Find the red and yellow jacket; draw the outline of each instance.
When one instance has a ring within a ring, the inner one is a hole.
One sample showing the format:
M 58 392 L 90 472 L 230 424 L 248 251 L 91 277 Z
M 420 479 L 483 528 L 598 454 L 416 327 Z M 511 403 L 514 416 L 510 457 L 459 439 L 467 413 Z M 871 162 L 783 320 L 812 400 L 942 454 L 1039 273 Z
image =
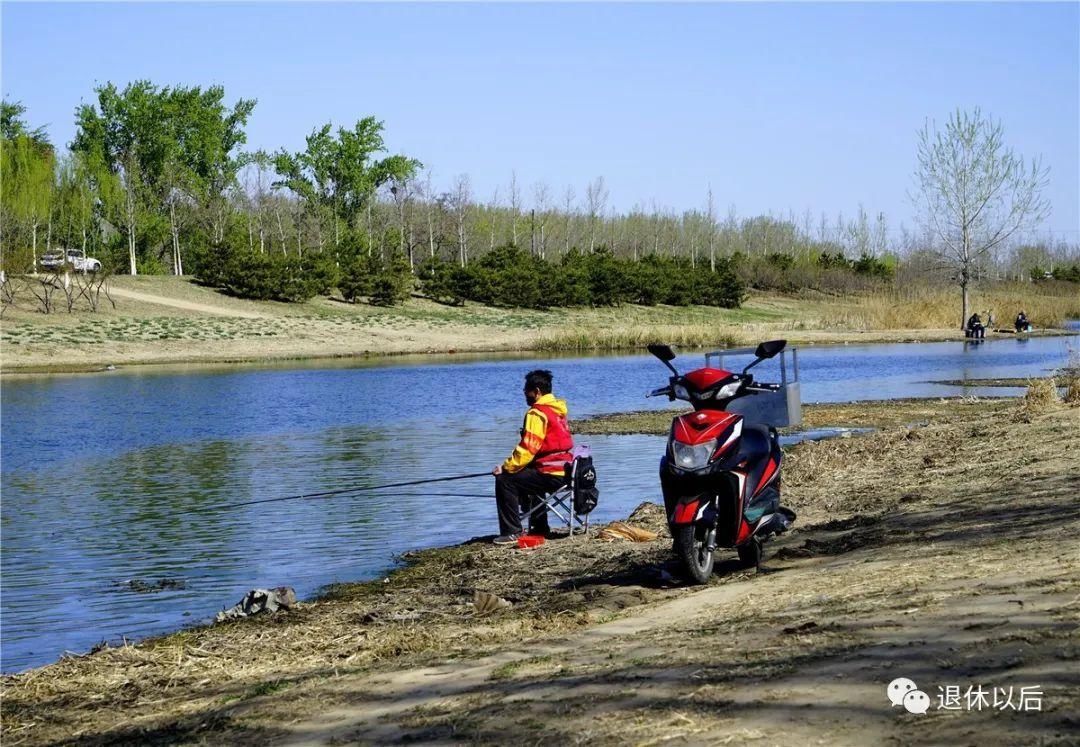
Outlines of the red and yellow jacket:
M 502 468 L 505 472 L 514 473 L 531 464 L 540 472 L 558 476 L 565 475 L 565 463 L 571 461 L 570 451 L 573 447 L 573 440 L 566 420 L 567 410 L 566 401 L 555 398 L 551 393 L 541 395 L 526 413 L 520 441 L 509 458 L 503 463 Z

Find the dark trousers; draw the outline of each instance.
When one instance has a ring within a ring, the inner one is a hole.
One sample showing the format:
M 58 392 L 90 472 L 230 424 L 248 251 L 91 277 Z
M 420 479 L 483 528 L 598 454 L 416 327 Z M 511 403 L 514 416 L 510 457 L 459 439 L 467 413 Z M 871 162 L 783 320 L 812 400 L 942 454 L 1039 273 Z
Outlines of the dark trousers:
M 561 486 L 566 479 L 562 476 L 544 474 L 531 467 L 527 467 L 515 473 L 504 472 L 496 476 L 495 493 L 500 531 L 500 535 L 519 534 L 523 531 L 520 514 L 523 506 L 526 510 L 533 507 L 540 501 L 539 495 L 552 492 Z M 542 508 L 532 515 L 530 523 L 533 531 L 539 533 L 545 533 L 549 531 L 547 508 Z

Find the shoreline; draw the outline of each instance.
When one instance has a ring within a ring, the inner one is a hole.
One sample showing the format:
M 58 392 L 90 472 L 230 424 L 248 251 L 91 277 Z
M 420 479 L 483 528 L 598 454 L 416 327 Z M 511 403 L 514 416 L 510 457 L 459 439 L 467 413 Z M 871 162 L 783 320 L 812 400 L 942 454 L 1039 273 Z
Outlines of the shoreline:
M 508 550 L 477 541 L 403 554 L 404 563 L 382 579 L 337 585 L 289 612 L 190 629 L 62 659 L 53 664 L 0 678 L 4 693 L 3 729 L 6 739 L 41 745 L 58 741 L 342 743 L 359 739 L 431 741 L 564 740 L 587 725 L 601 742 L 638 743 L 668 734 L 711 743 L 748 730 L 801 742 L 849 743 L 853 735 L 916 738 L 959 727 L 987 738 L 1028 734 L 1034 722 L 1019 716 L 961 723 L 898 724 L 878 691 L 881 658 L 911 657 L 909 645 L 921 641 L 926 651 L 907 662 L 917 681 L 949 678 L 941 662 L 957 658 L 998 683 L 1029 684 L 1024 672 L 1041 672 L 1070 641 L 1065 606 L 1079 589 L 1075 558 L 1060 542 L 1060 531 L 1080 519 L 1070 502 L 1080 466 L 1070 455 L 1080 410 L 1060 404 L 1038 406 L 1005 399 L 954 403 L 919 424 L 791 447 L 784 475 L 787 496 L 800 515 L 796 528 L 767 548 L 769 572 L 736 571 L 722 550 L 718 572 L 707 586 L 687 586 L 672 563 L 660 506 L 643 503 L 627 519 L 662 536 L 645 543 L 552 540 L 536 551 Z M 1060 729 L 1080 693 L 1063 680 L 1046 677 L 1046 729 Z M 732 696 L 758 705 L 801 703 L 810 687 L 799 724 L 730 705 Z M 1022 535 L 1027 546 L 1055 562 L 1015 565 L 1015 543 Z M 473 595 L 480 590 L 508 600 L 510 607 L 478 613 Z M 1017 662 L 1009 647 L 1013 630 L 1036 636 Z M 857 696 L 836 681 L 838 666 L 859 684 Z M 1031 459 L 1017 464 L 1012 443 L 1029 443 Z M 834 708 L 851 702 L 853 723 L 835 719 Z M 998 639 L 987 644 L 985 630 L 1011 622 Z M 630 684 L 646 698 L 641 704 L 621 694 Z M 525 705 L 536 718 L 509 719 Z M 846 570 L 858 567 L 857 584 Z
M 534 341 L 530 344 L 513 346 L 507 344 L 452 347 L 445 350 L 425 348 L 353 352 L 304 352 L 300 349 L 273 354 L 234 355 L 200 351 L 158 358 L 149 345 L 124 357 L 109 356 L 91 357 L 85 362 L 42 363 L 29 356 L 33 362 L 11 364 L 12 352 L 9 345 L 0 361 L 0 378 L 10 380 L 59 375 L 91 375 L 136 370 L 140 372 L 165 371 L 172 369 L 201 369 L 251 367 L 276 367 L 296 364 L 314 367 L 337 364 L 347 367 L 354 365 L 393 365 L 397 360 L 422 359 L 437 363 L 488 356 L 512 358 L 579 357 L 641 353 L 641 346 L 545 349 Z M 973 342 L 959 334 L 941 330 L 816 331 L 812 334 L 780 329 L 762 329 L 757 336 L 767 340 L 770 336 L 787 339 L 789 345 L 804 347 L 935 343 L 940 342 Z M 1080 331 L 1069 329 L 1046 329 L 1028 333 L 1026 337 L 1067 337 L 1080 335 Z M 717 348 L 683 346 L 679 350 L 696 353 Z M 994 335 L 979 343 L 1018 338 L 1008 335 Z
M 954 397 L 908 398 L 893 400 L 867 400 L 843 403 L 812 403 L 803 405 L 804 423 L 796 428 L 780 429 L 781 435 L 826 428 L 846 429 L 850 428 L 880 430 L 897 427 L 910 428 L 922 427 L 934 420 L 940 421 L 966 417 L 981 410 L 1003 411 L 1017 401 L 1013 397 L 979 398 L 973 399 L 959 395 Z M 669 432 L 671 419 L 679 410 L 635 411 L 588 416 L 573 422 L 576 435 L 665 435 Z M 381 578 L 390 578 L 409 569 L 414 559 L 486 545 L 496 534 L 476 536 L 455 544 L 434 546 L 406 551 L 400 556 L 388 556 L 385 568 L 373 572 L 372 578 L 361 578 L 329 584 L 312 597 L 300 600 L 302 606 L 313 605 L 334 597 L 342 590 L 362 587 L 377 589 Z M 135 647 L 214 627 L 213 618 L 216 611 L 175 629 L 151 634 L 135 639 Z M 0 672 L 0 678 L 18 676 L 58 664 L 67 659 L 85 658 L 91 653 L 64 650 L 54 661 L 20 670 Z M 663 527 L 663 522 L 650 512 L 640 513 L 642 505 L 630 513 L 642 516 L 653 530 Z M 825 440 L 856 438 L 868 435 L 870 431 L 864 431 L 801 443 L 807 444 Z M 785 455 L 802 444 L 783 446 Z M 268 618 L 248 618 L 250 624 Z M 105 647 L 117 647 L 111 643 Z
M 913 397 L 885 400 L 861 400 L 846 402 L 806 403 L 802 405 L 803 422 L 798 426 L 777 429 L 781 435 L 797 434 L 802 432 L 823 429 L 910 427 L 914 424 L 960 416 L 985 407 L 997 408 L 1016 401 L 1015 397 L 1005 396 L 973 398 L 960 394 L 949 396 Z M 587 416 L 573 422 L 575 435 L 668 435 L 672 419 L 677 414 L 693 411 L 689 407 L 654 410 L 642 410 Z

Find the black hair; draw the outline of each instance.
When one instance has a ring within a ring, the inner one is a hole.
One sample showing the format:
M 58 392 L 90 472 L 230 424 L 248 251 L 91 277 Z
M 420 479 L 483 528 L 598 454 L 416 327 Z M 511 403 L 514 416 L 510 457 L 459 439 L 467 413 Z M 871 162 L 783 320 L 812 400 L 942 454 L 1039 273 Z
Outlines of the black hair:
M 537 388 L 543 394 L 550 394 L 552 390 L 552 374 L 550 370 L 534 370 L 525 375 L 525 390 L 530 391 Z

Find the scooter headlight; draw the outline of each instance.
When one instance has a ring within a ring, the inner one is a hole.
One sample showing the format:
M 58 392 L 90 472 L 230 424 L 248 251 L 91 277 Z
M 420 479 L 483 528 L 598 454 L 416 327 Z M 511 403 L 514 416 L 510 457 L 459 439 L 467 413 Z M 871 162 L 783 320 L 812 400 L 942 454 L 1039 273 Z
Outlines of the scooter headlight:
M 675 398 L 679 399 L 690 400 L 690 396 L 689 392 L 685 386 L 681 384 L 675 384 L 673 388 Z
M 673 442 L 672 449 L 675 466 L 684 470 L 700 470 L 707 466 L 718 445 L 717 439 L 712 439 L 706 442 L 695 445 L 690 445 L 677 442 Z
M 735 396 L 738 392 L 741 385 L 741 381 L 735 381 L 727 384 L 720 388 L 716 393 L 716 399 L 726 399 Z

